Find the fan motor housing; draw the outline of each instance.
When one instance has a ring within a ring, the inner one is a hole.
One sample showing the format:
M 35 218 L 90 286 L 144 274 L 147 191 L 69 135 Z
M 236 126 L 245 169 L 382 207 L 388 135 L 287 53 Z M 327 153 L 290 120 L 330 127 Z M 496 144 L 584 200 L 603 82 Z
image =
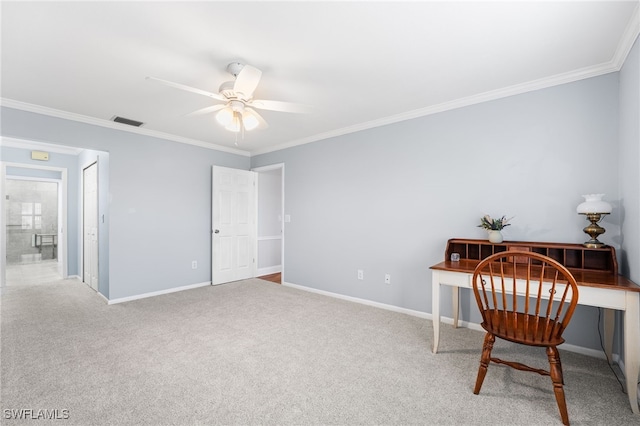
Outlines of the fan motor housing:
M 242 112 L 243 111 L 245 106 L 244 102 L 237 100 L 231 100 L 228 104 L 229 107 L 234 111 L 238 112 Z
M 244 67 L 244 64 L 243 64 L 239 62 L 233 62 L 227 65 L 227 71 L 235 77 L 237 77 L 237 76 Z
M 234 81 L 225 81 L 227 82 L 223 82 L 219 87 L 219 92 L 223 94 L 225 93 L 223 92 L 234 92 Z

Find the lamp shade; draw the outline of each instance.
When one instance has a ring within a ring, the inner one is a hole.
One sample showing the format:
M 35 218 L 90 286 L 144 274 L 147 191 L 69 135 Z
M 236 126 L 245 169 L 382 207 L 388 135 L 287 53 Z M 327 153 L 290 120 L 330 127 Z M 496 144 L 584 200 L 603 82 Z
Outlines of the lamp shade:
M 612 210 L 612 206 L 608 202 L 601 200 L 605 194 L 588 194 L 583 196 L 585 199 L 585 201 L 577 206 L 576 212 L 580 214 L 589 214 L 594 213 L 609 214 Z
M 222 109 L 216 114 L 216 118 L 218 122 L 224 126 L 226 126 L 230 124 L 233 120 L 234 116 L 233 111 L 229 108 L 226 107 Z
M 246 130 L 249 131 L 255 129 L 260 123 L 256 115 L 252 110 L 247 108 L 243 113 L 243 123 Z

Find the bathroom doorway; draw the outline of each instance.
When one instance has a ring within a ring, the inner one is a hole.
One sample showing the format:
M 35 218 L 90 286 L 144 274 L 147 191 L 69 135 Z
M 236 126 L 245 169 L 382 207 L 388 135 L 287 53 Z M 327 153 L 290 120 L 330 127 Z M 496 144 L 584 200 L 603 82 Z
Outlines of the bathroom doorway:
M 61 211 L 61 175 L 56 179 L 49 179 L 7 176 L 5 190 L 6 244 L 6 286 L 30 285 L 53 282 L 62 279 L 60 247 Z

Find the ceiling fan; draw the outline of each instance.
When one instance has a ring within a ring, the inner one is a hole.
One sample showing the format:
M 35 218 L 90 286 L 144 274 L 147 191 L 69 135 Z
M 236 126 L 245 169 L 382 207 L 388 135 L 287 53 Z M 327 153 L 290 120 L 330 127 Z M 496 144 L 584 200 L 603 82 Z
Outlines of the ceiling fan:
M 158 82 L 172 87 L 206 96 L 223 103 L 206 107 L 188 114 L 188 116 L 205 114 L 217 111 L 216 120 L 227 129 L 234 132 L 247 131 L 257 128 L 267 128 L 268 124 L 264 119 L 255 109 L 259 109 L 291 113 L 303 113 L 309 111 L 306 106 L 287 102 L 253 99 L 253 94 L 261 78 L 262 72 L 254 66 L 233 62 L 227 66 L 227 71 L 234 76 L 234 80 L 222 83 L 219 89 L 219 93 L 215 93 L 173 82 L 153 77 L 146 77 L 146 79 Z

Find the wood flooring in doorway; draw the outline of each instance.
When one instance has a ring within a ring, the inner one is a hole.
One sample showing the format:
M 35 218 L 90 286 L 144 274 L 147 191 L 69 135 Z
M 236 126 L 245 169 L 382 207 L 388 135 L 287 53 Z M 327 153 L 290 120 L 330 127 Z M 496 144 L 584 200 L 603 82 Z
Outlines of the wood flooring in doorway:
M 273 273 L 275 274 L 271 274 L 258 277 L 258 278 L 272 282 L 279 284 L 281 284 L 281 273 Z

